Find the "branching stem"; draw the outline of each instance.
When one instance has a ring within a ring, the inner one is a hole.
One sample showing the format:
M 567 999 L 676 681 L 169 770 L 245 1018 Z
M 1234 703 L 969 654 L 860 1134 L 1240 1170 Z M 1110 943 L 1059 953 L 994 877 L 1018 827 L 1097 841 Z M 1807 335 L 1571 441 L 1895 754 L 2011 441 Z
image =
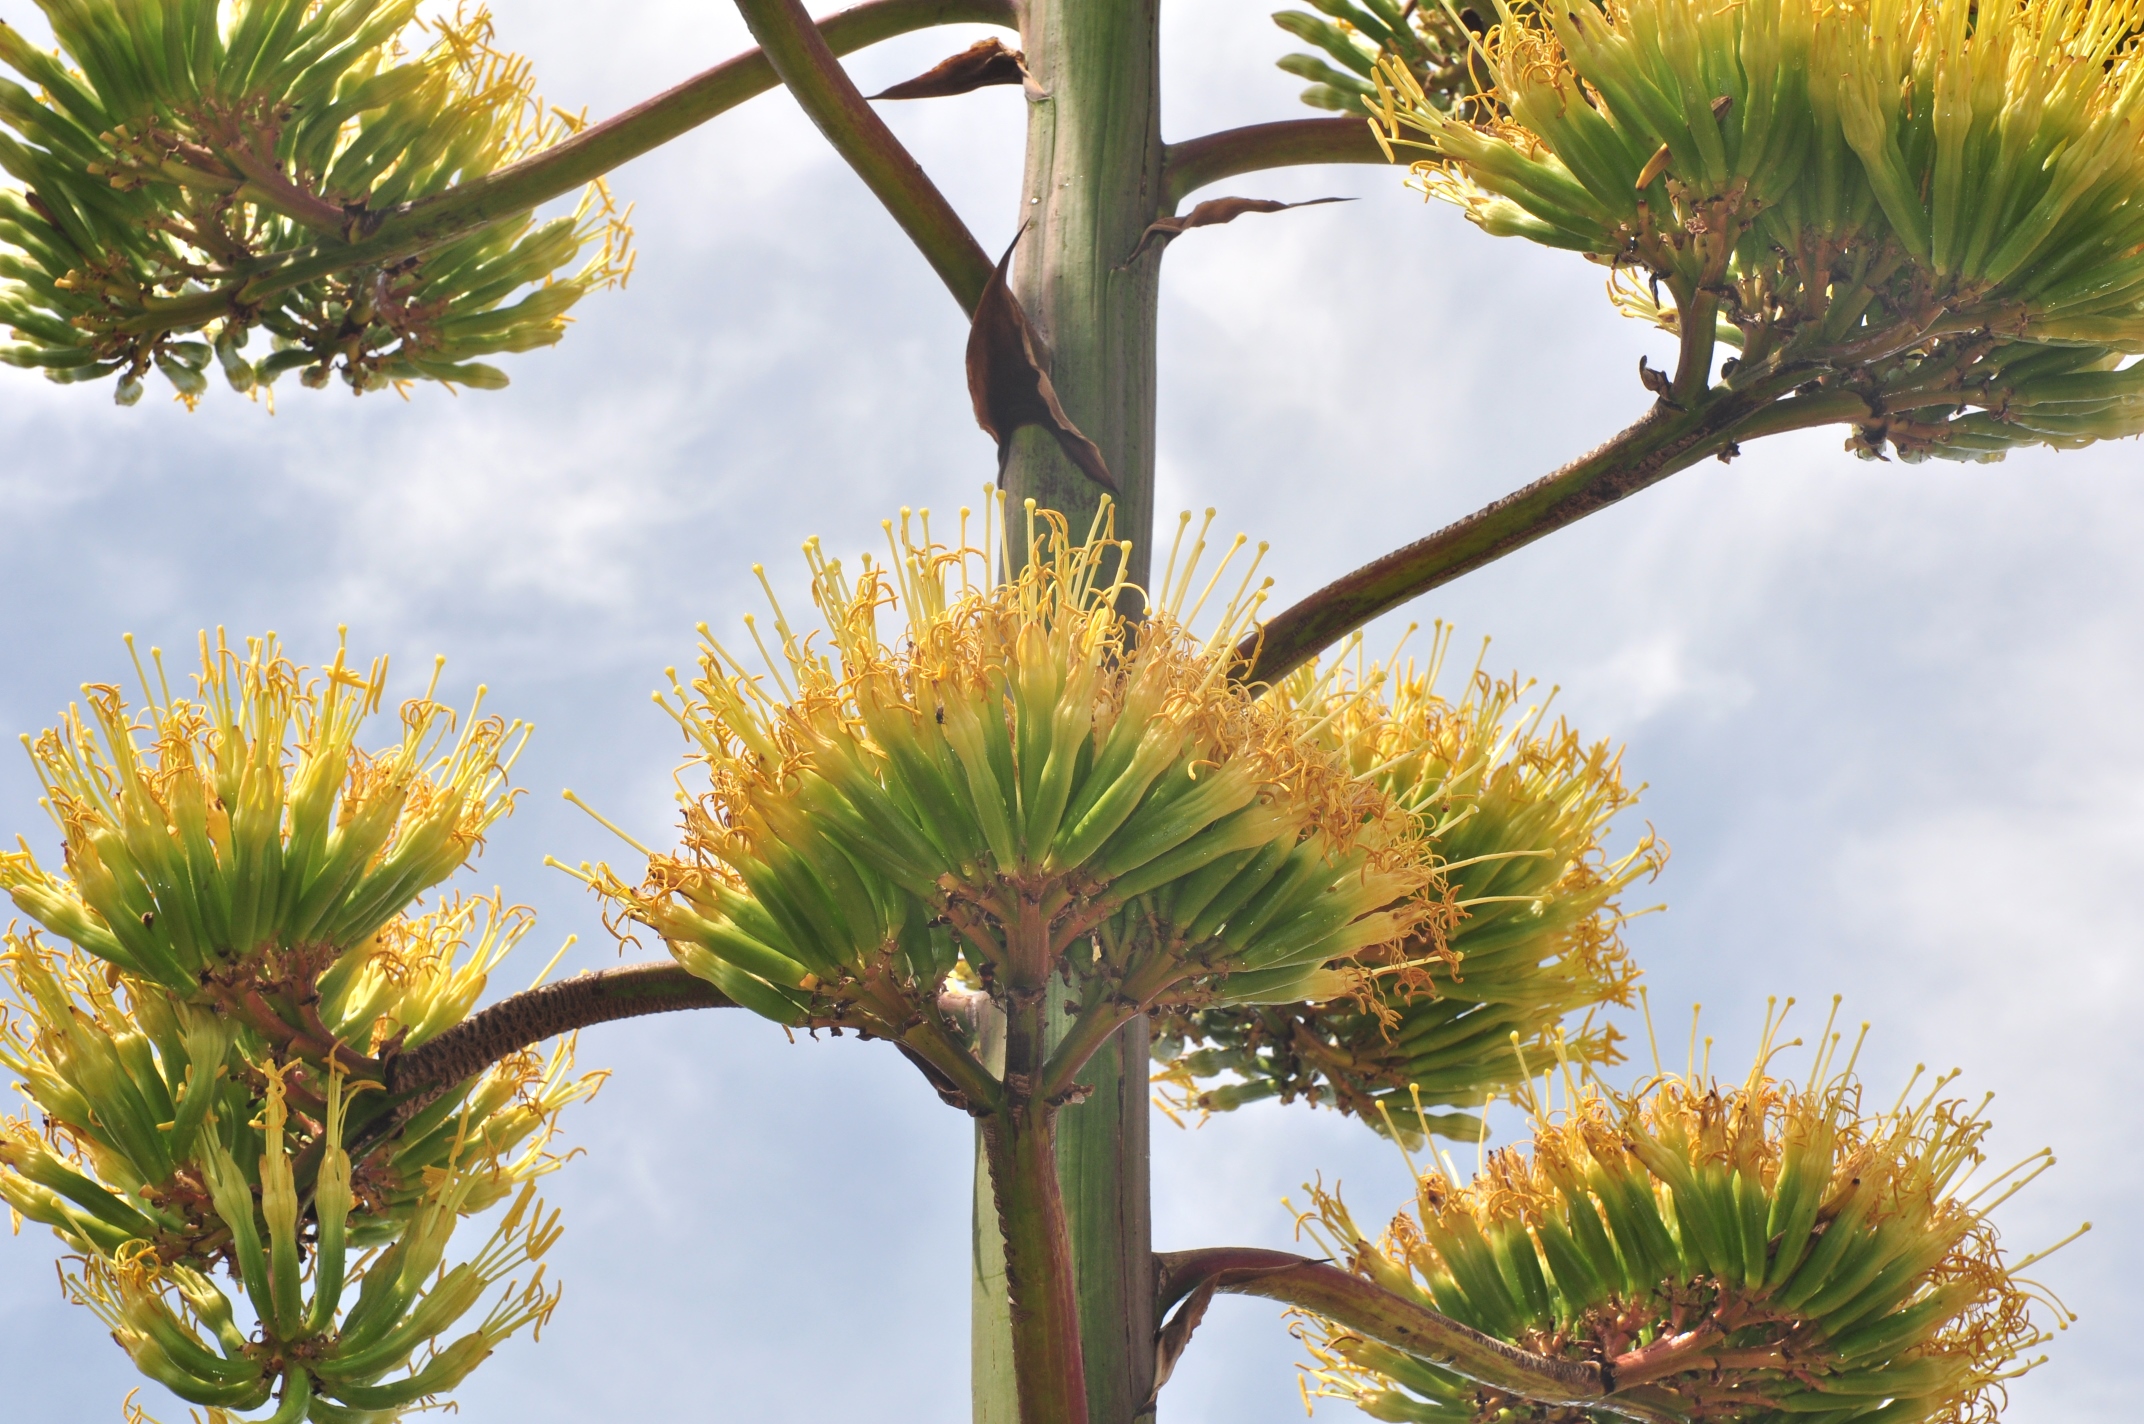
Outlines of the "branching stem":
M 677 86 L 521 162 L 370 218 L 367 234 L 355 242 L 326 242 L 248 275 L 238 293 L 227 289 L 191 295 L 151 307 L 172 325 L 213 318 L 234 300 L 253 303 L 335 272 L 399 261 L 567 194 L 782 83 L 766 53 L 754 49 L 734 57 Z M 958 23 L 1017 24 L 1011 0 L 870 0 L 826 18 L 816 26 L 832 53 L 843 55 L 904 33 Z
M 437 1094 L 475 1075 L 512 1054 L 551 1037 L 596 1024 L 674 1010 L 735 1006 L 723 994 L 670 961 L 657 961 L 589 972 L 506 998 L 409 1051 L 388 1056 L 385 1061 L 386 1086 L 391 1093 Z
M 1005 1269 L 1021 1424 L 1088 1424 L 1086 1381 L 1070 1235 L 1054 1149 L 1055 1106 L 1032 1098 L 980 1119 L 981 1133 L 1005 1248 Z
M 1617 1390 L 1611 1372 L 1595 1361 L 1566 1360 L 1533 1354 L 1484 1334 L 1329 1263 L 1282 1252 L 1249 1248 L 1215 1248 L 1157 1255 L 1161 1269 L 1158 1308 L 1163 1311 L 1200 1291 L 1251 1295 L 1279 1301 L 1508 1394 L 1552 1406 L 1579 1407 L 1648 1424 L 1683 1424 L 1685 1417 L 1669 1396 L 1650 1389 Z
M 1339 118 L 1270 122 L 1221 131 L 1167 146 L 1164 152 L 1164 212 L 1172 211 L 1177 203 L 1196 189 L 1242 174 L 1280 167 L 1332 163 L 1386 163 L 1388 159 L 1373 136 L 1367 118 Z
M 841 154 L 923 254 L 966 312 L 972 313 L 995 266 L 952 207 L 852 83 L 800 0 L 735 0 L 771 66 L 836 151 Z
M 1344 575 L 1271 619 L 1240 651 L 1251 662 L 1243 680 L 1270 684 L 1379 615 L 1716 454 L 1729 454 L 1738 439 L 1837 420 L 1829 400 L 1781 401 L 1811 370 L 1787 367 L 1743 388 L 1717 389 L 1687 408 L 1661 400 L 1640 420 L 1592 452 L 1440 530 Z

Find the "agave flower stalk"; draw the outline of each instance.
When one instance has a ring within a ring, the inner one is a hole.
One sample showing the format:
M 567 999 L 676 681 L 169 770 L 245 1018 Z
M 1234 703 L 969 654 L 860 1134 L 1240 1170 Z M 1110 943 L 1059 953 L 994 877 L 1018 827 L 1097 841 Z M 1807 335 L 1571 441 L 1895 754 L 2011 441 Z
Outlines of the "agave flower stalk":
M 1604 741 L 1588 743 L 1564 721 L 1546 725 L 1547 704 L 1525 705 L 1532 684 L 1488 676 L 1477 660 L 1455 702 L 1435 691 L 1453 633 L 1439 623 L 1428 662 L 1387 668 L 1344 654 L 1329 666 L 1304 668 L 1270 694 L 1294 702 L 1319 729 L 1319 737 L 1423 821 L 1458 918 L 1436 940 L 1417 937 L 1360 961 L 1369 972 L 1349 994 L 1321 1003 L 1204 1008 L 1175 1015 L 1156 1054 L 1184 1109 L 1222 1112 L 1261 1098 L 1321 1100 L 1414 1144 L 1430 1133 L 1474 1141 L 1484 1125 L 1469 1111 L 1522 1085 L 1522 1063 L 1549 1064 L 1556 1047 L 1581 1066 L 1619 1062 L 1621 1033 L 1598 1017 L 1609 1006 L 1630 1007 L 1637 970 L 1622 939 L 1621 891 L 1662 867 L 1666 847 L 1650 832 L 1613 860 L 1602 847 L 1612 819 L 1637 799 L 1622 779 L 1620 751 Z M 1528 1056 L 1511 1052 L 1514 1033 Z M 1201 1087 L 1227 1073 L 1236 1081 Z
M 1413 179 L 1425 193 L 1457 203 L 1485 230 L 1578 251 L 1615 269 L 1619 305 L 1679 333 L 1683 349 L 1667 400 L 1689 407 L 1709 398 L 1716 341 L 1738 349 L 1720 369 L 1723 391 L 1755 398 L 1727 439 L 1834 420 L 1855 426 L 1850 447 L 1869 457 L 1993 459 L 2020 445 L 2076 446 L 2144 431 L 2144 370 L 2122 362 L 2144 348 L 2144 268 L 2136 197 L 2144 187 L 2144 74 L 2129 4 L 2038 0 L 1986 9 L 1964 0 L 1612 0 L 1578 6 L 1504 6 L 1472 45 L 1493 87 L 1449 110 L 1437 103 L 1398 50 L 1376 60 L 1375 120 L 1387 145 L 1430 150 Z
M 886 524 L 890 558 L 850 574 L 811 543 L 805 547 L 825 636 L 801 634 L 775 606 L 776 649 L 759 675 L 710 637 L 696 679 L 658 695 L 696 748 L 682 850 L 651 856 L 644 884 L 632 888 L 604 866 L 580 874 L 666 938 L 679 962 L 738 1002 L 785 1023 L 843 1028 L 898 1041 L 946 1099 L 978 1116 L 1004 1225 L 1026 1420 L 1085 1417 L 1069 1258 L 1051 1145 L 1056 1112 L 1081 1095 L 1081 1067 L 1130 1016 L 1158 1005 L 1290 999 L 1343 978 L 1331 965 L 1423 926 L 1435 872 L 1413 821 L 1388 795 L 1315 740 L 1301 711 L 1284 699 L 1259 700 L 1231 679 L 1235 643 L 1260 605 L 1256 569 L 1200 568 L 1207 535 L 1180 543 L 1148 606 L 1122 576 L 1128 547 L 1110 537 L 1106 508 L 1082 540 L 1032 505 L 1007 577 L 996 572 L 1005 541 L 995 502 L 978 547 L 934 542 L 926 515 Z M 993 1073 L 939 999 L 955 976 L 990 999 L 1004 1021 L 1003 1072 Z M 1046 1029 L 1053 979 L 1076 1005 L 1061 1038 Z M 889 645 L 877 621 L 889 605 L 906 620 L 899 645 Z M 1204 635 L 1190 632 L 1209 603 L 1222 611 Z
M 40 1 L 62 49 L 57 59 L 0 25 L 0 58 L 30 86 L 0 80 L 0 164 L 21 188 L 0 194 L 0 317 L 21 344 L 0 348 L 0 359 L 70 382 L 114 377 L 118 402 L 135 403 L 153 366 L 189 405 L 205 393 L 212 360 L 235 390 L 248 393 L 295 369 L 314 387 L 338 371 L 354 392 L 421 379 L 496 389 L 507 377 L 475 358 L 549 345 L 563 334 L 567 311 L 586 293 L 626 277 L 629 229 L 598 181 L 574 214 L 538 223 L 524 214 L 393 264 L 352 267 L 246 301 L 243 277 L 320 240 L 361 238 L 385 212 L 557 145 L 580 126 L 537 98 L 527 61 L 494 48 L 490 18 L 481 8 L 419 21 L 415 0 L 180 0 L 143 6 L 118 0 Z M 243 354 L 256 332 L 267 334 L 271 351 Z
M 2043 1152 L 1998 1175 L 1982 1176 L 1983 1109 L 1944 1095 L 1955 1073 L 1922 1088 L 1918 1072 L 1887 1110 L 1867 1112 L 1852 1060 L 1836 1063 L 1841 1037 L 1825 1025 L 1807 1087 L 1771 1077 L 1776 1021 L 1742 1084 L 1721 1086 L 1696 1067 L 1623 1094 L 1567 1073 L 1559 1100 L 1534 1098 L 1531 1150 L 1491 1153 L 1470 1185 L 1434 1169 L 1419 1174 L 1416 1201 L 1375 1245 L 1364 1239 L 1335 1195 L 1315 1192 L 1315 1218 L 1368 1280 L 1493 1337 L 1551 1357 L 1600 1359 L 1614 1386 L 1696 1420 L 1993 1420 L 2003 1382 L 2030 1366 L 2025 1353 L 2048 1338 L 2034 1307 L 2068 1313 L 2019 1273 L 2040 1257 L 2006 1263 L 1988 1213 L 2052 1163 Z M 1309 1332 L 1320 1391 L 1353 1401 L 1381 1420 L 1460 1421 L 1526 1405 L 1328 1321 Z
M 1447 112 L 1400 46 L 1380 47 L 1371 129 L 1389 156 L 1420 153 L 1413 179 L 1427 194 L 1459 202 L 1484 229 L 1578 251 L 1608 267 L 1617 304 L 1674 330 L 1681 346 L 1672 375 L 1639 365 L 1655 404 L 1615 437 L 1531 484 L 1335 580 L 1267 621 L 1250 676 L 1273 682 L 1377 616 L 1708 458 L 1733 459 L 1747 440 L 1842 422 L 1858 455 L 1993 460 L 2021 444 L 2069 448 L 2136 433 L 2144 421 L 2144 368 L 2124 361 L 2139 345 L 2138 126 L 2144 120 L 2131 6 L 2094 0 L 2040 0 L 2003 7 L 1980 25 L 1970 0 L 1764 0 L 1754 5 L 1698 0 L 1571 7 L 1503 7 L 1473 42 L 1484 89 Z

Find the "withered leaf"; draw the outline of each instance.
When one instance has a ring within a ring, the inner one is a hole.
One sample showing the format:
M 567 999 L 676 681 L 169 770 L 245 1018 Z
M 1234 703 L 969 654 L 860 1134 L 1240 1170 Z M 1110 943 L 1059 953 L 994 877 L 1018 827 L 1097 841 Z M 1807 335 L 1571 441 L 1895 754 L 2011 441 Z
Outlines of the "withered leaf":
M 1295 202 L 1234 197 L 1224 197 L 1199 202 L 1189 213 L 1157 219 L 1146 228 L 1126 263 L 1135 260 L 1154 242 L 1164 243 L 1190 229 L 1227 223 L 1242 215 L 1272 213 L 1300 207 L 1352 201 L 1348 198 L 1331 197 Z
M 1041 426 L 1053 436 L 1066 456 L 1096 483 L 1114 492 L 1119 488 L 1097 446 L 1070 421 L 1038 356 L 1034 328 L 1008 286 L 1009 264 L 1019 239 L 1016 235 L 985 286 L 974 313 L 965 355 L 968 382 L 977 424 L 998 443 L 998 474 L 1002 481 L 1015 431 L 1026 426 Z
M 954 96 L 994 85 L 1020 85 L 1027 81 L 1023 52 L 1006 49 L 997 38 L 987 38 L 946 59 L 917 77 L 892 86 L 869 98 L 900 100 Z
M 1154 1404 L 1161 1388 L 1171 1377 L 1194 1332 L 1206 1314 L 1217 1288 L 1216 1279 L 1209 1279 L 1200 1283 L 1157 1334 L 1153 1387 L 1146 1404 Z
M 1202 1322 L 1215 1294 L 1222 1286 L 1240 1284 L 1291 1269 L 1304 1262 L 1299 1259 L 1265 1266 L 1241 1266 L 1217 1272 L 1200 1281 L 1157 1333 L 1154 1382 L 1144 1404 L 1148 1409 L 1153 1406 L 1161 1388 L 1172 1376 L 1194 1332 Z

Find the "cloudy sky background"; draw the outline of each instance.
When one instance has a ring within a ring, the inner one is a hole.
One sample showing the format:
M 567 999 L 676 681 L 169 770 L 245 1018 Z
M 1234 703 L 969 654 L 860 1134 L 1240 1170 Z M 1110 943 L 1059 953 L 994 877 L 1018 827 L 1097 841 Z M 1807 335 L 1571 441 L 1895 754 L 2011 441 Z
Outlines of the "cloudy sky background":
M 1687 473 L 1409 609 L 1495 638 L 1491 665 L 1537 676 L 1588 734 L 1615 737 L 1675 858 L 1656 891 L 1672 908 L 1632 928 L 1667 1039 L 1700 1000 L 1722 1064 L 1742 1064 L 1772 993 L 1875 1023 L 1864 1069 L 1879 1089 L 1926 1062 L 1997 1093 L 1997 1157 L 2054 1145 L 2063 1165 L 2004 1211 L 2006 1239 L 2028 1251 L 2091 1217 L 2099 1229 L 2041 1272 L 2084 1317 L 2014 1394 L 2011 1424 L 2115 1418 L 2144 1313 L 2119 1283 L 2144 1267 L 2136 1072 L 2144 875 L 2144 645 L 2144 483 L 2135 444 L 1965 468 L 1860 464 L 1823 431 Z M 488 682 L 492 706 L 538 727 L 519 774 L 531 793 L 466 882 L 537 906 L 542 926 L 493 993 L 520 988 L 565 934 L 581 936 L 567 970 L 616 962 L 592 902 L 540 859 L 616 855 L 615 842 L 557 798 L 569 785 L 648 838 L 666 833 L 676 732 L 646 699 L 665 665 L 689 661 L 699 618 L 724 627 L 757 603 L 748 565 L 787 566 L 803 536 L 863 550 L 896 506 L 971 502 L 992 462 L 966 408 L 958 309 L 785 98 L 770 95 L 620 173 L 616 189 L 636 203 L 642 259 L 629 291 L 590 298 L 561 348 L 513 360 L 507 393 L 364 398 L 285 385 L 275 418 L 218 388 L 198 413 L 0 372 L 0 727 L 42 728 L 86 680 L 118 680 L 122 633 L 185 650 L 201 627 L 281 631 L 302 661 L 324 658 L 345 621 L 356 654 L 393 653 L 405 688 L 443 651 L 456 697 Z M 941 1421 L 965 1414 L 969 1133 L 882 1044 L 800 1043 L 737 1013 L 593 1029 L 581 1056 L 615 1075 L 567 1131 L 588 1152 L 552 1181 L 569 1230 L 552 1260 L 568 1294 L 542 1345 L 509 1345 L 459 1393 L 463 1418 L 544 1423 L 585 1417 Z M 1643 409 L 1634 360 L 1663 342 L 1609 311 L 1597 268 L 1483 236 L 1378 169 L 1324 169 L 1243 179 L 1221 192 L 1364 199 L 1189 235 L 1170 250 L 1162 304 L 1161 508 L 1220 505 L 1224 523 L 1272 540 L 1281 602 L 1588 449 Z M 1381 1220 L 1405 1192 L 1398 1155 L 1353 1122 L 1297 1108 L 1246 1111 L 1187 1134 L 1156 1125 L 1157 1245 L 1289 1244 L 1281 1197 L 1315 1172 L 1342 1179 L 1360 1217 Z M 601 19 L 555 0 L 500 3 L 501 39 L 532 54 L 553 100 L 610 113 L 747 44 L 725 7 L 641 2 Z M 57 1424 L 111 1420 L 134 1374 L 85 1311 L 62 1308 L 37 1230 L 0 1246 L 0 1342 L 10 1414 Z M 1165 22 L 1169 137 L 1299 113 L 1262 7 L 1172 0 Z M 1289 1341 L 1273 1305 L 1221 1302 L 1162 1400 L 1177 1424 L 1262 1424 L 1300 1417 Z M 1004 89 L 887 112 L 993 252 L 1016 222 L 1022 99 Z M 955 31 L 897 41 L 851 61 L 866 91 L 916 72 L 974 37 Z M 25 761 L 0 758 L 0 828 L 49 843 Z

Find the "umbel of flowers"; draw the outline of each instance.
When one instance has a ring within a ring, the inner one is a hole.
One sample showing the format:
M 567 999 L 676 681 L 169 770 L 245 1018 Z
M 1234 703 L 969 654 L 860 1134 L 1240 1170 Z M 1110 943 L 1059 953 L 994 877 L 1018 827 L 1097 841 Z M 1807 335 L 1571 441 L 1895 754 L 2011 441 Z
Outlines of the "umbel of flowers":
M 599 866 L 581 873 L 666 939 L 680 963 L 738 1001 L 784 1023 L 847 1028 L 898 1041 L 946 1098 L 980 1117 L 1006 1234 L 1017 1351 L 1050 1367 L 1021 1369 L 1025 1418 L 1069 1417 L 1084 1388 L 1050 1131 L 1090 1055 L 1133 1014 L 1152 1007 L 1324 998 L 1347 984 L 1353 955 L 1422 934 L 1433 944 L 1442 912 L 1432 849 L 1408 810 L 1319 736 L 1311 713 L 1290 698 L 1258 698 L 1230 678 L 1265 587 L 1230 555 L 1207 571 L 1204 534 L 1179 541 L 1150 599 L 1123 580 L 1129 546 L 1111 538 L 1106 508 L 1082 538 L 1031 504 L 1008 549 L 995 498 L 973 547 L 965 511 L 955 544 L 935 540 L 927 514 L 887 523 L 887 558 L 847 568 L 808 543 L 805 555 L 824 632 L 799 631 L 775 606 L 772 649 L 749 622 L 766 666 L 759 672 L 709 637 L 695 678 L 658 695 L 690 740 L 683 846 L 651 857 L 638 888 Z M 1001 1067 L 940 1000 L 965 986 L 1003 1016 Z M 1055 1035 L 1045 1001 L 1054 978 L 1065 984 L 1070 1023 Z
M 0 165 L 21 189 L 0 196 L 0 318 L 20 344 L 0 348 L 0 359 L 67 383 L 115 377 L 119 404 L 138 401 L 152 365 L 189 405 L 206 391 L 212 361 L 240 393 L 267 386 L 292 369 L 317 388 L 338 371 L 355 392 L 420 378 L 496 389 L 507 377 L 475 358 L 552 344 L 564 333 L 567 311 L 589 290 L 624 277 L 628 231 L 598 183 L 574 216 L 509 221 L 385 267 L 313 261 L 323 240 L 336 247 L 366 237 L 382 215 L 555 145 L 578 125 L 542 105 L 526 61 L 492 48 L 490 17 L 480 8 L 419 21 L 416 0 L 180 0 L 146 5 L 119 0 L 39 0 L 62 51 L 54 57 L 0 24 L 0 59 L 28 85 L 0 80 Z M 567 269 L 590 246 L 595 254 L 575 272 Z
M 1987 1120 L 1967 1102 L 1944 1095 L 1955 1073 L 1922 1088 L 1919 1072 L 1887 1107 L 1870 1110 L 1852 1060 L 1836 1062 L 1841 1040 L 1827 1022 L 1806 1086 L 1772 1077 L 1774 1022 L 1750 1074 L 1739 1086 L 1716 1083 L 1698 1065 L 1622 1093 L 1567 1071 L 1559 1101 L 1534 1099 L 1531 1148 L 1490 1153 L 1470 1184 L 1437 1169 L 1418 1173 L 1416 1201 L 1376 1244 L 1362 1237 L 1336 1195 L 1317 1192 L 1314 1219 L 1356 1269 L 1386 1289 L 1537 1354 L 1603 1362 L 1619 1396 L 1665 1417 L 1760 1424 L 1812 1421 L 1994 1421 L 2006 1381 L 2032 1365 L 2024 1355 L 2048 1336 L 2035 1320 L 2036 1297 L 2065 1325 L 2069 1314 L 2019 1273 L 2046 1253 L 2007 1263 L 1988 1214 L 2052 1162 L 2043 1151 L 2000 1173 L 1982 1172 Z M 1425 1361 L 1326 1323 L 1309 1331 L 1319 1390 L 1355 1402 L 1376 1419 L 1415 1422 L 1577 1417 L 1489 1391 Z
M 1030 993 L 1059 972 L 1081 988 L 1079 1042 L 1090 1048 L 1141 1005 L 1294 998 L 1344 982 L 1324 967 L 1437 922 L 1421 897 L 1436 881 L 1427 844 L 1402 806 L 1330 748 L 1300 705 L 1257 697 L 1229 680 L 1237 641 L 1259 604 L 1254 565 L 1224 587 L 1229 560 L 1200 580 L 1204 536 L 1172 562 L 1149 609 L 1117 572 L 1129 547 L 1107 537 L 1106 508 L 1085 540 L 1071 540 L 1060 517 L 1029 508 L 1013 576 L 994 578 L 992 544 L 953 547 L 931 542 L 926 515 L 888 524 L 889 558 L 849 571 L 808 543 L 805 553 L 826 632 L 801 635 L 775 607 L 776 651 L 758 673 L 710 638 L 696 679 L 658 696 L 693 744 L 683 847 L 655 856 L 638 890 L 599 867 L 585 872 L 664 937 L 687 968 L 780 1022 L 842 1023 L 891 1037 L 951 1031 L 933 1020 L 939 991 L 954 978 L 1006 997 Z M 1207 633 L 1189 631 L 1207 606 L 1226 599 Z M 892 642 L 878 626 L 890 608 L 902 622 Z
M 546 1148 L 557 1113 L 601 1079 L 571 1076 L 571 1049 L 516 1055 L 470 1081 L 392 1092 L 391 1061 L 461 1022 L 531 918 L 495 899 L 446 898 L 423 914 L 411 902 L 458 870 L 511 801 L 504 779 L 521 731 L 472 712 L 460 727 L 430 692 L 403 706 L 401 742 L 366 753 L 357 738 L 384 694 L 385 662 L 356 674 L 340 655 L 315 678 L 287 661 L 272 636 L 238 650 L 206 642 L 193 696 L 174 696 L 157 657 L 137 711 L 115 687 L 90 687 L 91 720 L 76 714 L 31 744 L 67 847 L 64 874 L 43 871 L 26 850 L 0 861 L 0 882 L 42 930 L 10 931 L 0 954 L 0 1062 L 19 1080 L 36 1116 L 0 1121 L 0 1196 L 16 1216 L 48 1225 L 77 1255 L 66 1289 L 100 1316 L 143 1374 L 190 1402 L 232 1412 L 270 1406 L 281 1423 L 387 1418 L 452 1388 L 506 1337 L 547 1315 L 558 1299 L 537 1263 L 558 1233 L 533 1184 L 558 1161 Z M 506 1201 L 508 1209 L 473 1257 L 442 1267 L 457 1222 Z
M 1637 971 L 1622 940 L 1621 891 L 1665 861 L 1665 847 L 1649 834 L 1612 861 L 1602 846 L 1611 819 L 1637 797 L 1621 778 L 1620 753 L 1605 742 L 1588 743 L 1563 720 L 1547 725 L 1545 705 L 1524 702 L 1531 685 L 1472 667 L 1453 702 L 1435 692 L 1453 631 L 1440 623 L 1428 661 L 1384 668 L 1347 657 L 1298 672 L 1270 695 L 1296 704 L 1324 742 L 1418 817 L 1437 854 L 1456 922 L 1441 926 L 1442 938 L 1414 938 L 1357 959 L 1368 972 L 1348 993 L 1322 1003 L 1212 1006 L 1171 1015 L 1155 1053 L 1188 1109 L 1217 1112 L 1267 1097 L 1325 1102 L 1413 1143 L 1429 1133 L 1476 1140 L 1483 1126 L 1468 1110 L 1525 1082 L 1524 1059 L 1511 1051 L 1513 1034 L 1534 1064 L 1549 1062 L 1556 1045 L 1574 1063 L 1607 1065 L 1620 1060 L 1619 1033 L 1597 1015 L 1608 1006 L 1629 1007 Z
M 1758 409 L 1738 437 L 1816 423 L 1849 422 L 1861 453 L 1987 460 L 2021 444 L 2071 447 L 2144 430 L 2144 370 L 2122 362 L 2144 348 L 2144 72 L 2137 5 L 2120 0 L 1620 0 L 1540 7 L 1476 6 L 1471 61 L 1485 92 L 1452 100 L 1428 91 L 1403 50 L 1353 26 L 1343 37 L 1370 66 L 1368 106 L 1386 143 L 1422 153 L 1414 179 L 1425 192 L 1460 204 L 1483 229 L 1581 252 L 1615 268 L 1618 303 L 1682 336 L 1682 367 L 1669 398 L 1687 403 L 1704 395 L 1718 341 L 1738 349 L 1720 368 L 1722 383 Z

